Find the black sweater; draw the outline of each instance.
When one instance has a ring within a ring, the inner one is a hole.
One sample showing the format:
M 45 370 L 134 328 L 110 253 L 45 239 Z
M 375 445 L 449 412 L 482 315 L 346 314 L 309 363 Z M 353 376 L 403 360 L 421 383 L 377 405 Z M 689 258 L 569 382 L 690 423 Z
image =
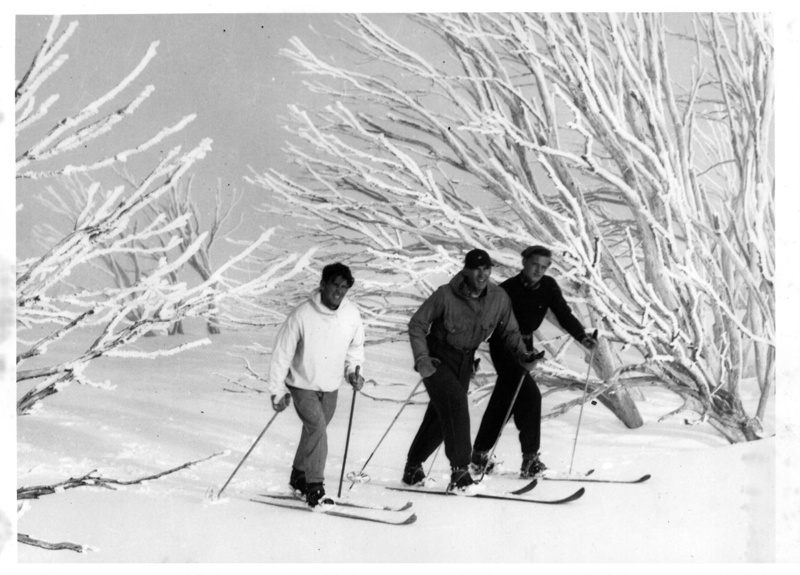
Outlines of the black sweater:
M 519 274 L 499 284 L 510 297 L 514 314 L 519 325 L 519 330 L 523 336 L 530 336 L 535 330 L 539 328 L 545 317 L 548 309 L 552 310 L 560 326 L 568 332 L 576 340 L 581 341 L 586 335 L 583 325 L 573 314 L 569 305 L 564 298 L 556 280 L 549 276 L 543 276 L 535 289 L 528 289 L 522 282 L 521 275 Z M 489 343 L 495 338 L 494 333 Z

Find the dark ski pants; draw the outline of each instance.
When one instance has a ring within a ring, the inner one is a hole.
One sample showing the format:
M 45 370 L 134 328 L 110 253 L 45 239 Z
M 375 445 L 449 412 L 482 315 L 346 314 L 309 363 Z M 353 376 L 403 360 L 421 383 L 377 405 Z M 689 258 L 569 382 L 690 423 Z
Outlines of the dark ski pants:
M 474 444 L 474 452 L 487 452 L 491 450 L 507 422 L 505 418 L 523 374 L 524 379 L 511 414 L 518 429 L 522 454 L 534 454 L 539 451 L 540 443 L 542 396 L 534 379 L 509 355 L 501 351 L 491 350 L 491 358 L 498 376 L 494 389 L 483 416 Z
M 439 446 L 444 441 L 446 455 L 452 468 L 469 466 L 471 455 L 469 404 L 467 394 L 473 368 L 474 350 L 462 351 L 445 345 L 433 346 L 429 340 L 430 356 L 442 361 L 433 375 L 423 380 L 430 400 L 419 429 L 408 452 L 408 462 L 414 464 L 422 464 Z
M 324 472 L 328 449 L 327 438 L 327 426 L 334 415 L 337 403 L 338 391 L 326 392 L 306 390 L 292 387 L 288 387 L 292 397 L 295 409 L 303 424 L 300 440 L 293 462 L 294 468 L 305 473 L 307 483 L 318 483 L 324 481 Z

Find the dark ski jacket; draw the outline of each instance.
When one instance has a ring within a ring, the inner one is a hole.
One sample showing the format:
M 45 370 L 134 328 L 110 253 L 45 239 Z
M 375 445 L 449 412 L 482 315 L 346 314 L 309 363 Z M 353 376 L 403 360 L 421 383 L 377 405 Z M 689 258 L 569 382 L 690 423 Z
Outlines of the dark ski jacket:
M 409 322 L 409 333 L 415 368 L 420 357 L 436 355 L 430 353 L 429 340 L 436 345 L 444 343 L 458 350 L 469 351 L 474 350 L 493 333 L 499 343 L 507 349 L 512 356 L 521 359 L 526 352 L 512 308 L 510 299 L 504 290 L 491 282 L 478 298 L 469 297 L 463 276 L 460 271 L 449 283 L 439 287 L 418 309 Z
M 528 288 L 523 283 L 521 273 L 501 283 L 500 286 L 509 296 L 520 331 L 527 344 L 535 330 L 539 328 L 545 317 L 548 309 L 552 310 L 560 326 L 578 341 L 582 341 L 586 335 L 584 327 L 574 315 L 569 305 L 566 301 L 556 280 L 550 276 L 544 275 L 535 289 Z M 493 336 L 490 342 L 492 348 L 499 348 L 502 342 Z

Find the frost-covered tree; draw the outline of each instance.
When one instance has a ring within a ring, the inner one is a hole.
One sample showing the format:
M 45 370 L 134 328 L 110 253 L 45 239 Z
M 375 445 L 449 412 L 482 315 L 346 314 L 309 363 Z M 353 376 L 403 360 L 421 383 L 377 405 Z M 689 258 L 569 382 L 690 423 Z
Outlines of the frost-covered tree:
M 732 441 L 756 439 L 773 384 L 775 363 L 774 220 L 772 142 L 774 112 L 772 27 L 768 16 L 757 14 L 671 16 L 660 14 L 470 14 L 407 15 L 393 36 L 369 17 L 351 16 L 343 23 L 350 58 L 315 53 L 298 37 L 284 52 L 309 77 L 308 88 L 330 98 L 323 110 L 291 109 L 289 153 L 303 176 L 291 178 L 275 169 L 251 177 L 277 199 L 268 211 L 304 219 L 303 232 L 326 244 L 343 246 L 342 255 L 374 272 L 374 325 L 389 336 L 403 332 L 408 316 L 445 273 L 457 271 L 467 248 L 485 248 L 499 264 L 495 276 L 507 277 L 517 271 L 521 247 L 544 243 L 555 251 L 554 270 L 573 304 L 604 337 L 595 361 L 589 397 L 600 394 L 630 427 L 641 423 L 627 390 L 642 382 L 666 387 L 684 398 L 683 410 L 694 410 Z M 585 374 L 569 362 L 570 337 L 544 329 L 540 338 L 550 357 L 538 379 L 553 386 L 580 386 Z M 763 397 L 756 413 L 747 413 L 741 402 L 740 385 L 747 376 L 757 378 Z
M 143 59 L 119 84 L 72 115 L 52 120 L 48 114 L 58 94 L 39 100 L 44 85 L 68 60 L 62 49 L 78 27 L 75 21 L 60 31 L 60 18 L 54 18 L 41 46 L 16 89 L 17 178 L 42 182 L 42 187 L 49 186 L 48 201 L 73 218 L 63 235 L 49 235 L 50 242 L 35 256 L 18 261 L 16 285 L 17 329 L 18 336 L 17 379 L 21 395 L 18 401 L 18 413 L 26 413 L 41 400 L 74 382 L 108 387 L 108 382 L 92 382 L 86 375 L 87 366 L 98 357 L 125 356 L 158 357 L 210 342 L 206 338 L 146 354 L 128 348 L 139 337 L 188 317 L 205 317 L 223 301 L 258 300 L 303 269 L 310 255 L 284 254 L 268 245 L 275 228 L 266 230 L 195 285 L 174 278 L 203 247 L 210 232 L 199 233 L 186 245 L 181 234 L 192 214 L 163 212 L 151 217 L 155 205 L 170 194 L 194 164 L 208 153 L 212 143 L 207 138 L 185 153 L 179 145 L 153 160 L 155 144 L 161 145 L 195 118 L 189 114 L 138 145 L 109 153 L 102 152 L 112 146 L 97 146 L 97 157 L 78 165 L 67 162 L 71 151 L 86 149 L 130 117 L 154 91 L 149 85 L 127 102 L 122 101 L 156 53 L 157 41 L 150 45 Z M 80 330 L 89 330 L 95 340 L 84 350 L 66 360 L 51 360 L 47 350 Z M 125 184 L 106 187 L 104 182 L 119 179 L 108 172 L 136 155 L 152 162 L 145 175 Z M 104 282 L 95 274 L 85 281 L 99 266 L 121 266 L 124 260 L 156 262 L 126 275 L 126 281 Z M 91 176 L 91 183 L 85 187 L 61 187 L 60 177 Z M 237 274 L 237 266 L 248 266 L 248 275 Z M 20 197 L 18 210 L 25 209 L 26 197 Z
M 172 188 L 164 199 L 148 209 L 150 219 L 156 218 L 163 213 L 170 219 L 185 219 L 184 225 L 180 228 L 181 248 L 186 250 L 193 246 L 200 235 L 205 232 L 205 239 L 188 259 L 188 265 L 203 281 L 207 281 L 213 274 L 211 252 L 220 241 L 229 240 L 241 225 L 243 220 L 243 213 L 234 214 L 242 199 L 242 192 L 233 187 L 228 194 L 224 193 L 222 182 L 218 181 L 216 190 L 211 195 L 214 203 L 210 218 L 206 222 L 198 203 L 197 193 L 193 189 L 194 176 L 190 176 Z M 206 327 L 209 334 L 220 334 L 220 327 L 225 321 L 214 303 L 209 311 Z M 182 324 L 178 323 L 170 329 L 170 333 L 182 333 Z M 171 281 L 178 283 L 179 279 L 176 273 Z M 126 179 L 130 180 L 129 176 L 125 175 Z

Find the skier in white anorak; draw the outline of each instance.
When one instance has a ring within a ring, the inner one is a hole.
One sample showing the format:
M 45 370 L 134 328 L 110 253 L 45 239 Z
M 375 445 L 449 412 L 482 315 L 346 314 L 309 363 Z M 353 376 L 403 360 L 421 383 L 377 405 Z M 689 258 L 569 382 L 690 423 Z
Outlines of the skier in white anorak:
M 295 409 L 303 424 L 301 436 L 294 459 L 290 479 L 290 486 L 304 495 L 310 506 L 333 503 L 324 491 L 324 474 L 328 448 L 327 439 L 327 427 L 335 412 L 339 388 L 345 379 L 354 389 L 354 393 L 363 387 L 364 379 L 360 372 L 364 357 L 365 332 L 358 307 L 345 296 L 355 282 L 350 269 L 340 262 L 324 266 L 320 285 L 307 300 L 295 308 L 285 320 L 276 338 L 269 370 L 268 381 L 273 407 L 276 411 L 284 411 L 293 398 Z

